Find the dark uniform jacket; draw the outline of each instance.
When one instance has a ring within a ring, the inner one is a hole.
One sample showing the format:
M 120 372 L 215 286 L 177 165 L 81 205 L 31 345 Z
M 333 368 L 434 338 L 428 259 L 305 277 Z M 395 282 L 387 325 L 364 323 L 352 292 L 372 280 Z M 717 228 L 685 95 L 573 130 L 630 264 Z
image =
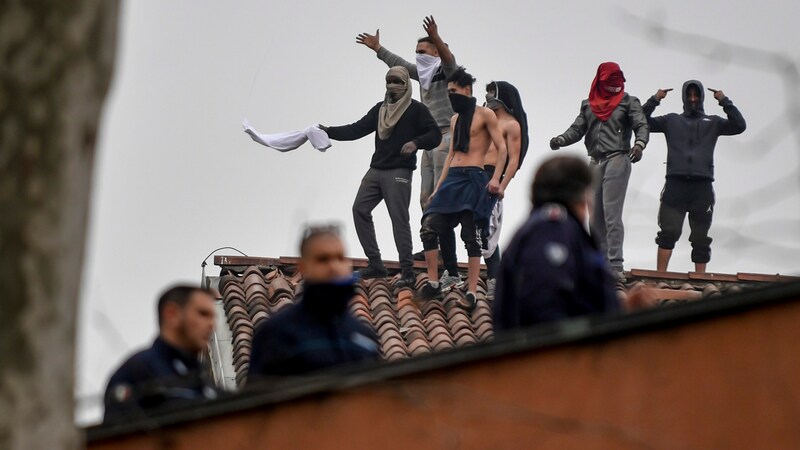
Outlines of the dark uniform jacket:
M 209 400 L 217 397 L 217 392 L 209 378 L 205 374 L 197 356 L 179 350 L 158 337 L 150 348 L 140 351 L 132 356 L 112 375 L 105 392 L 105 411 L 104 422 L 115 422 L 143 417 L 157 408 L 180 405 L 194 401 Z
M 706 115 L 702 106 L 705 94 L 701 83 L 696 80 L 690 80 L 683 84 L 682 96 L 684 104 L 684 114 L 671 113 L 663 116 L 650 117 L 660 102 L 653 96 L 647 101 L 643 108 L 652 132 L 664 133 L 667 144 L 667 169 L 666 176 L 675 178 L 713 180 L 714 176 L 713 156 L 718 137 L 722 135 L 738 135 L 746 129 L 746 120 L 728 97 L 722 98 L 719 102 L 727 116 L 727 119 L 714 115 Z M 700 91 L 700 105 L 693 110 L 687 100 L 688 86 L 695 84 Z
M 613 153 L 623 152 L 630 153 L 632 131 L 635 131 L 635 139 L 643 148 L 647 145 L 649 138 L 649 130 L 647 121 L 638 98 L 625 93 L 621 101 L 607 121 L 603 122 L 592 112 L 588 99 L 584 100 L 581 104 L 580 111 L 573 124 L 561 135 L 565 140 L 565 146 L 575 143 L 585 136 L 585 143 L 589 156 L 596 159 L 602 159 Z
M 342 364 L 378 359 L 378 348 L 376 336 L 372 329 L 358 321 L 347 309 L 347 302 L 352 296 L 340 299 L 316 295 L 304 295 L 300 302 L 280 312 L 259 326 L 254 334 L 248 377 L 248 382 L 260 377 L 300 375 Z
M 359 139 L 375 131 L 375 150 L 370 164 L 371 168 L 384 170 L 401 168 L 416 169 L 416 154 L 408 155 L 401 154 L 401 150 L 404 144 L 413 141 L 419 150 L 427 150 L 436 148 L 441 142 L 442 134 L 427 107 L 414 99 L 395 126 L 390 136 L 385 140 L 379 139 L 377 131 L 380 108 L 383 102 L 379 102 L 363 117 L 356 122 L 348 125 L 330 127 L 325 131 L 331 139 L 342 141 L 350 141 Z
M 581 223 L 561 205 L 549 204 L 535 210 L 525 224 L 519 229 L 503 255 L 500 273 L 497 280 L 496 299 L 493 304 L 495 328 L 498 332 L 576 316 L 612 313 L 620 309 L 613 279 L 604 257 L 593 238 L 588 235 Z

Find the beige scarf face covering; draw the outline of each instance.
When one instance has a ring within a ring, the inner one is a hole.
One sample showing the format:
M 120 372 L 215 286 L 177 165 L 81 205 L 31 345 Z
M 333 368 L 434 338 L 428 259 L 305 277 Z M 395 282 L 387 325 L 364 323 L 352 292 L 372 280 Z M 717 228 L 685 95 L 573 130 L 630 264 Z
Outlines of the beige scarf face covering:
M 389 69 L 386 75 L 387 85 L 387 92 L 386 97 L 379 111 L 378 136 L 381 140 L 385 140 L 389 138 L 395 126 L 410 105 L 411 103 L 412 90 L 409 83 L 410 78 L 407 68 L 400 66 L 396 66 Z M 399 79 L 403 81 L 403 85 L 387 82 L 391 79 Z M 398 97 L 392 94 L 401 94 L 399 98 L 392 103 L 390 99 Z

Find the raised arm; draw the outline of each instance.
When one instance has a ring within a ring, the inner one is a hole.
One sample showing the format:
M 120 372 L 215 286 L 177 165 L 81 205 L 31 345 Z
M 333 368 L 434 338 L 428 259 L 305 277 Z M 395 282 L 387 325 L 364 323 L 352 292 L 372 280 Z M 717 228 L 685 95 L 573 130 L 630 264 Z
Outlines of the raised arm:
M 746 122 L 738 108 L 733 105 L 733 103 L 722 91 L 709 88 L 714 94 L 715 99 L 717 99 L 727 116 L 727 119 L 721 119 L 719 127 L 720 131 L 720 135 L 735 135 L 740 134 L 746 130 Z
M 438 26 L 433 17 L 434 16 L 426 16 L 423 22 L 423 27 L 429 37 L 433 40 L 443 64 L 443 65 L 448 66 L 454 64 L 455 58 L 447 45 L 440 36 L 438 32 Z
M 380 33 L 379 28 L 374 35 L 365 32 L 357 35 L 356 42 L 369 48 L 376 52 L 376 56 L 384 62 L 388 67 L 401 66 L 405 67 L 409 72 L 411 78 L 417 80 L 418 80 L 418 74 L 416 69 L 416 65 L 407 61 L 401 57 L 391 52 L 380 44 Z
M 650 132 L 664 132 L 666 117 L 664 116 L 652 117 L 654 110 L 667 95 L 667 93 L 673 90 L 671 87 L 667 89 L 660 89 L 652 96 L 648 100 L 643 106 L 642 108 L 647 120 Z
M 350 141 L 359 139 L 375 131 L 378 121 L 378 114 L 380 103 L 378 103 L 364 116 L 356 122 L 346 125 L 341 126 L 327 127 L 320 125 L 320 128 L 328 134 L 329 138 L 340 141 Z

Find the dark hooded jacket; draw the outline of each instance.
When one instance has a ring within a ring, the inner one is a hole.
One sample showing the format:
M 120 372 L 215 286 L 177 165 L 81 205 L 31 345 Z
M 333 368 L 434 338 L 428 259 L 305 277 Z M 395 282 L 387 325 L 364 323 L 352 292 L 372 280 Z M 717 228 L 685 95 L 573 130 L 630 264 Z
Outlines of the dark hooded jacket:
M 518 167 L 521 167 L 523 161 L 527 153 L 529 142 L 529 132 L 527 116 L 522 104 L 520 95 L 517 89 L 511 84 L 505 81 L 493 81 L 496 91 L 496 99 L 503 103 L 508 111 L 517 121 L 520 125 L 521 133 L 521 143 L 520 148 L 519 163 Z
M 728 97 L 722 98 L 719 102 L 727 116 L 727 119 L 714 115 L 706 115 L 703 108 L 704 90 L 702 83 L 696 80 L 691 80 L 684 83 L 682 91 L 684 110 L 682 114 L 671 113 L 663 116 L 652 117 L 653 112 L 660 103 L 653 95 L 643 107 L 651 132 L 665 133 L 668 148 L 666 177 L 689 179 L 714 180 L 714 168 L 713 157 L 716 143 L 719 136 L 740 134 L 747 128 L 743 116 Z M 688 102 L 688 87 L 695 84 L 700 91 L 700 103 L 694 107 Z

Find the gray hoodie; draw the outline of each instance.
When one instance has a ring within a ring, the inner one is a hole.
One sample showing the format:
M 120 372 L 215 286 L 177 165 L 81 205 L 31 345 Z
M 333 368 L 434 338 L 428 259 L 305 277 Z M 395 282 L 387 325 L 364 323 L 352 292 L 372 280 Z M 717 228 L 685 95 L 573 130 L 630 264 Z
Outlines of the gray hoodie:
M 689 80 L 683 84 L 682 95 L 684 112 L 680 114 L 672 113 L 663 116 L 651 117 L 653 112 L 660 103 L 653 95 L 643 107 L 651 132 L 664 133 L 667 144 L 667 177 L 714 180 L 713 156 L 717 139 L 722 135 L 736 135 L 741 133 L 747 128 L 744 118 L 728 97 L 722 98 L 719 102 L 727 116 L 727 119 L 714 115 L 706 115 L 703 108 L 704 90 L 702 83 L 696 80 Z M 687 93 L 690 85 L 696 85 L 700 93 L 700 102 L 694 107 L 688 102 Z

